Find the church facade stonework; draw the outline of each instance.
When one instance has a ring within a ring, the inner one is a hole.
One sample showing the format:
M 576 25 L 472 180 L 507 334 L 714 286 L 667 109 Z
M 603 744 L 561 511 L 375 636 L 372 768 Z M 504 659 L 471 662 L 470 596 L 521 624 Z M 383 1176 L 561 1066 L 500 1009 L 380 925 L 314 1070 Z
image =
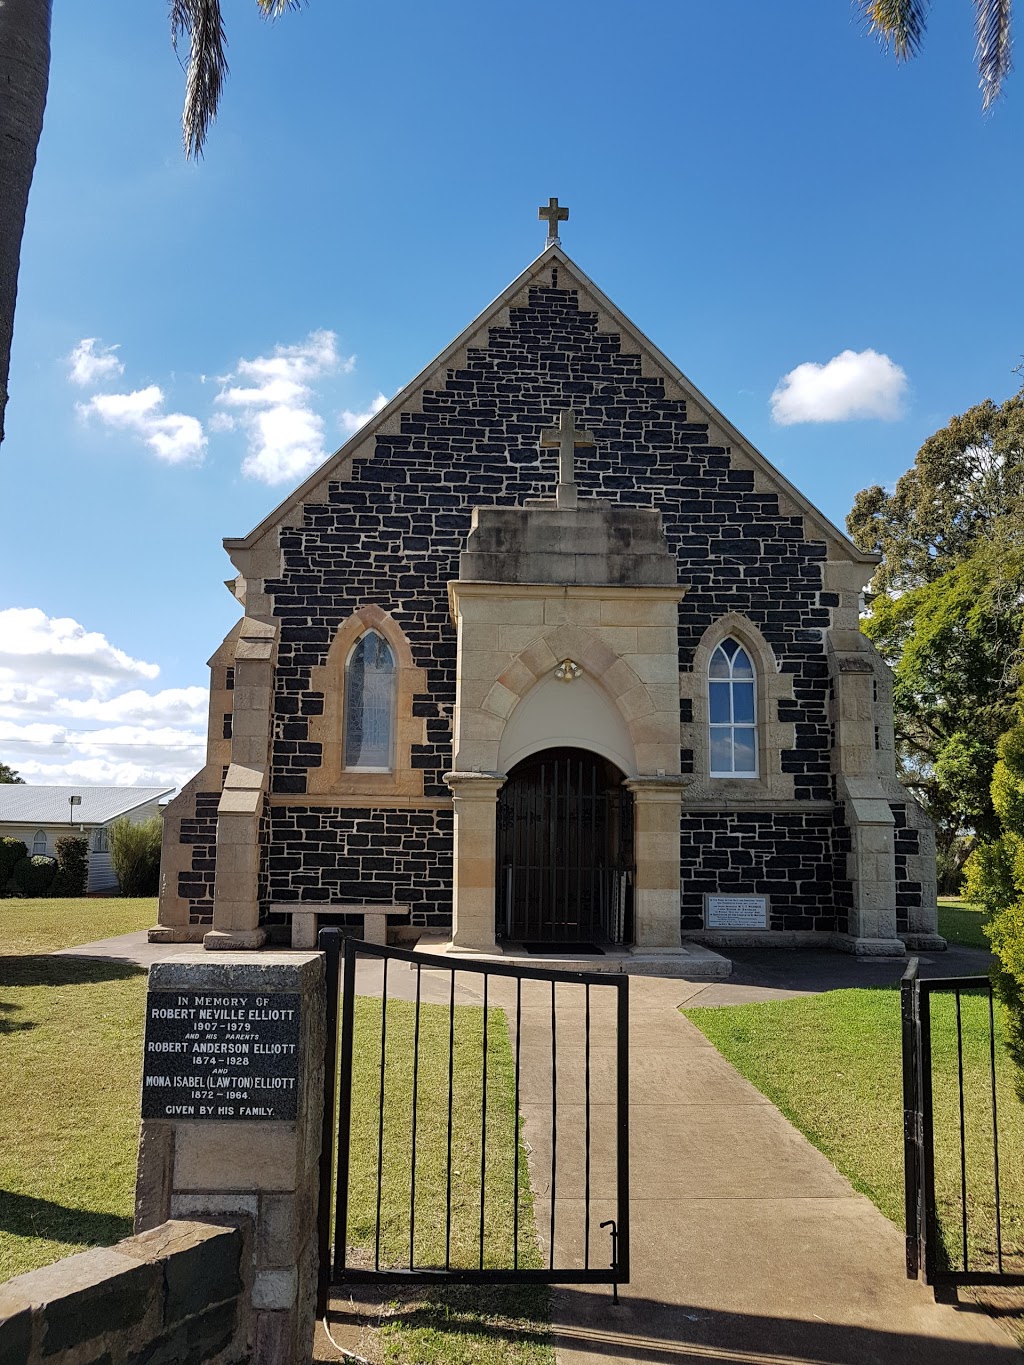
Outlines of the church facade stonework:
M 623 316 L 554 242 L 436 361 L 247 537 L 225 540 L 243 616 L 212 658 L 208 761 L 166 812 L 158 938 L 203 941 L 210 947 L 254 947 L 285 934 L 290 912 L 302 905 L 361 930 L 363 907 L 389 912 L 393 926 L 451 934 L 456 948 L 490 950 L 518 940 L 607 942 L 657 954 L 693 938 L 711 945 L 822 943 L 865 954 L 937 946 L 933 834 L 927 818 L 895 776 L 891 675 L 858 627 L 859 599 L 875 564 L 800 495 Z

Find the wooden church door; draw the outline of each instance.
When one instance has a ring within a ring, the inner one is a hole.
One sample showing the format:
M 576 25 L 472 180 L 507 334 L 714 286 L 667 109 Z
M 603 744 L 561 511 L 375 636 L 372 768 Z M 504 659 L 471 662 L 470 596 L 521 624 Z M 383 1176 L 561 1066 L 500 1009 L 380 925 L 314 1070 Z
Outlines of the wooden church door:
M 496 926 L 499 937 L 530 943 L 629 943 L 632 936 L 633 830 L 632 794 L 622 786 L 623 775 L 610 761 L 583 749 L 557 748 L 542 751 L 515 765 L 498 797 L 497 828 Z

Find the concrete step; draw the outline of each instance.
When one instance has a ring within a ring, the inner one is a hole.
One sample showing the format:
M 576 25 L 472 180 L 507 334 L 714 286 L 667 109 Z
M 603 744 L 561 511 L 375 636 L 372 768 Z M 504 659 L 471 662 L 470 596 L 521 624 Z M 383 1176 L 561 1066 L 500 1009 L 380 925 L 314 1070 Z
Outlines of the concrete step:
M 733 967 L 730 960 L 702 944 L 690 943 L 679 949 L 663 950 L 623 947 L 608 947 L 601 955 L 575 955 L 571 952 L 540 954 L 526 952 L 519 943 L 498 944 L 492 952 L 461 948 L 440 936 L 422 935 L 415 946 L 417 951 L 430 953 L 446 959 L 462 957 L 475 963 L 493 962 L 514 965 L 567 970 L 695 980 L 727 979 Z

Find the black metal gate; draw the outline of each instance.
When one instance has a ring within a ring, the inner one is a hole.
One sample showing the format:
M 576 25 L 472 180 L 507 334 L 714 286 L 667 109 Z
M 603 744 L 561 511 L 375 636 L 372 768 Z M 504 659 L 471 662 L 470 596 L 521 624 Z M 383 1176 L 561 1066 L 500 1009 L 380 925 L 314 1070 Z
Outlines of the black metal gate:
M 625 1283 L 629 1280 L 628 976 L 484 963 L 358 942 L 328 928 L 319 935 L 327 966 L 328 1031 L 323 1142 L 320 1172 L 320 1310 L 325 1310 L 331 1286 L 356 1282 L 565 1283 Z M 591 1065 L 599 1047 L 601 1066 Z
M 496 923 L 504 938 L 518 941 L 627 943 L 632 939 L 633 795 L 622 786 L 623 776 L 610 762 L 586 750 L 564 748 L 545 750 L 514 767 L 498 797 L 497 834 Z
M 912 958 L 901 983 L 907 1277 L 936 1287 L 962 1285 L 1024 1285 L 1024 1239 L 1019 1232 L 1024 1210 L 1015 1208 L 1009 1221 L 1004 1209 L 999 1150 L 1004 1131 L 1001 1115 L 999 1070 L 996 1063 L 997 1033 L 992 984 L 988 976 L 920 980 L 918 958 Z M 1008 1221 L 1018 1230 L 1006 1243 Z

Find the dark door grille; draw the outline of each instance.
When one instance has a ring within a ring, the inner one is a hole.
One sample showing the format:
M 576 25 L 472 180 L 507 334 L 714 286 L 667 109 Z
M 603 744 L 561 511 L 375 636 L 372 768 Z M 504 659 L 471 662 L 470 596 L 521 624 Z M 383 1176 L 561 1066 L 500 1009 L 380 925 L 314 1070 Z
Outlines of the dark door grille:
M 633 862 L 633 796 L 622 786 L 622 774 L 608 761 L 584 750 L 552 749 L 532 757 L 513 769 L 498 798 L 497 831 L 496 927 L 503 938 L 522 941 L 627 943 L 632 940 Z

